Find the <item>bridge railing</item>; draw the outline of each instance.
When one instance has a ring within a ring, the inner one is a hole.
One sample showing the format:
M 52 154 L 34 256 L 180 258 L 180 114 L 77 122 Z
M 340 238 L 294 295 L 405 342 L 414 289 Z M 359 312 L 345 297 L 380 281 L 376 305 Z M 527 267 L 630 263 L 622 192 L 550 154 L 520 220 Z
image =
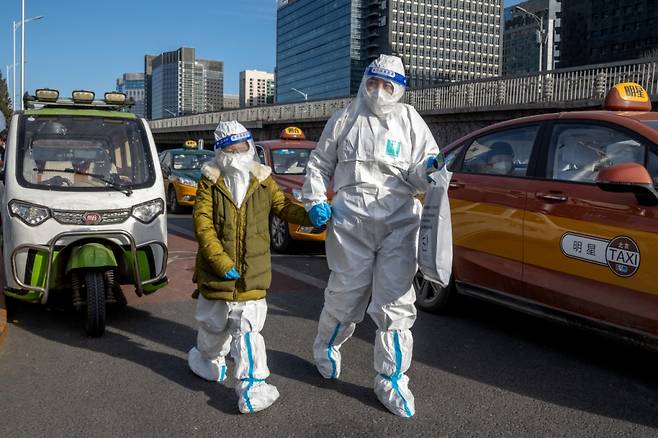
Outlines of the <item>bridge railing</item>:
M 658 95 L 658 57 L 649 59 L 554 70 L 522 75 L 490 78 L 454 83 L 448 83 L 426 88 L 410 89 L 404 95 L 403 101 L 412 105 L 421 113 L 491 107 L 557 103 L 587 100 L 602 100 L 613 85 L 621 82 L 632 81 L 641 84 L 653 98 Z M 152 130 L 175 130 L 203 126 L 213 126 L 224 120 L 238 120 L 244 122 L 270 122 L 307 121 L 315 119 L 326 120 L 337 110 L 347 105 L 352 98 L 341 98 L 317 101 L 264 106 L 207 113 L 149 121 Z

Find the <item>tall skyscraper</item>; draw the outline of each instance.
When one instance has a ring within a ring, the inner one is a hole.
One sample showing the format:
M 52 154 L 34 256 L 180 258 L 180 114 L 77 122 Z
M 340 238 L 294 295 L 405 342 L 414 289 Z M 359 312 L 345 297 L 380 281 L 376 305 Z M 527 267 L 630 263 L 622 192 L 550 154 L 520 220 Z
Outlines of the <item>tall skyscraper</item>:
M 365 66 L 380 54 L 394 54 L 402 57 L 411 87 L 427 86 L 442 82 L 500 75 L 502 62 L 502 28 L 501 24 L 502 0 L 350 0 L 279 0 L 277 12 L 277 40 L 276 101 L 280 103 L 304 100 L 303 95 L 293 90 L 295 88 L 307 94 L 309 99 L 347 96 L 357 92 Z
M 246 70 L 239 73 L 239 91 L 240 107 L 249 107 L 270 104 L 274 103 L 274 74 L 255 70 Z
M 135 103 L 131 110 L 140 117 L 145 117 L 144 99 L 145 97 L 145 88 L 144 73 L 124 73 L 121 78 L 118 78 L 116 82 L 116 90 L 126 94 L 128 97 L 133 99 Z
M 164 118 L 220 110 L 223 106 L 223 61 L 196 60 L 194 48 L 180 48 L 177 50 L 163 53 L 157 56 L 147 55 L 145 59 L 145 75 L 147 79 L 147 96 L 149 116 L 153 119 Z
M 658 9 L 654 0 L 562 0 L 562 33 L 560 66 L 565 67 L 612 62 L 658 55 Z
M 540 68 L 540 51 L 542 55 L 541 70 L 552 70 L 558 65 L 560 54 L 559 50 L 561 23 L 560 15 L 561 7 L 561 0 L 529 0 L 507 8 L 504 12 L 503 67 L 503 75 L 520 73 L 537 72 Z

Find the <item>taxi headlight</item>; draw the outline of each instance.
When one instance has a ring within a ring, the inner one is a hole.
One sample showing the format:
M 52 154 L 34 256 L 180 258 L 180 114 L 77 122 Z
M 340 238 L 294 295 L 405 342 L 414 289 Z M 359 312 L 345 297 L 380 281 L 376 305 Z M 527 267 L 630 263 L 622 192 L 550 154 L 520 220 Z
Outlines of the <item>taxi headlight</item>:
M 298 188 L 294 188 L 296 189 L 292 189 L 292 194 L 293 198 L 300 202 L 302 201 L 302 190 Z
M 164 212 L 164 201 L 159 198 L 134 206 L 132 209 L 132 216 L 139 220 L 139 221 L 147 224 L 153 221 L 156 217 Z
M 10 214 L 21 219 L 26 224 L 32 226 L 37 226 L 44 222 L 50 218 L 50 210 L 46 207 L 27 203 L 22 201 L 12 200 L 9 205 Z
M 189 178 L 185 177 L 178 177 L 177 180 L 180 184 L 192 187 L 197 187 L 197 182 Z

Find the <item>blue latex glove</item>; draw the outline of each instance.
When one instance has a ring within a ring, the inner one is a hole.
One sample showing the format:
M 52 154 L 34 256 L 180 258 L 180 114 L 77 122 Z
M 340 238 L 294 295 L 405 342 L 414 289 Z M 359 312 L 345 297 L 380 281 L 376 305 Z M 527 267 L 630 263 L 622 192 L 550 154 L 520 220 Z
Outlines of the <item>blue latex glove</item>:
M 432 183 L 432 179 L 428 176 L 437 170 L 441 170 L 445 165 L 445 158 L 442 152 L 438 152 L 440 153 L 435 156 L 429 157 L 426 163 L 426 170 L 427 178 L 428 182 Z
M 235 269 L 237 268 L 233 267 L 224 275 L 224 279 L 233 280 L 240 278 L 240 273 Z
M 313 226 L 318 227 L 323 225 L 327 223 L 332 216 L 330 204 L 323 202 L 312 207 L 309 212 L 309 219 Z

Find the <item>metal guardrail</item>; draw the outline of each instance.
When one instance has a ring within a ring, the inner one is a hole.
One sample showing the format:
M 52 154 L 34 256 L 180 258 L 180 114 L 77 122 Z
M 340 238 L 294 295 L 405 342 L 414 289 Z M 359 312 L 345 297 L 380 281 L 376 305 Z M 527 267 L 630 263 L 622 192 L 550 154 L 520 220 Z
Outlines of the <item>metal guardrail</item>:
M 603 100 L 609 89 L 617 83 L 629 81 L 640 83 L 652 97 L 658 97 L 658 57 L 647 59 L 547 71 L 531 74 L 490 78 L 454 83 L 448 83 L 426 88 L 411 89 L 406 92 L 403 101 L 414 106 L 421 113 L 438 111 L 455 110 L 538 104 L 546 104 L 587 100 Z M 300 103 L 273 105 L 208 113 L 149 121 L 153 131 L 183 129 L 207 125 L 213 126 L 224 120 L 238 120 L 242 122 L 298 122 L 327 119 L 337 110 L 347 105 L 352 98 L 341 98 Z

